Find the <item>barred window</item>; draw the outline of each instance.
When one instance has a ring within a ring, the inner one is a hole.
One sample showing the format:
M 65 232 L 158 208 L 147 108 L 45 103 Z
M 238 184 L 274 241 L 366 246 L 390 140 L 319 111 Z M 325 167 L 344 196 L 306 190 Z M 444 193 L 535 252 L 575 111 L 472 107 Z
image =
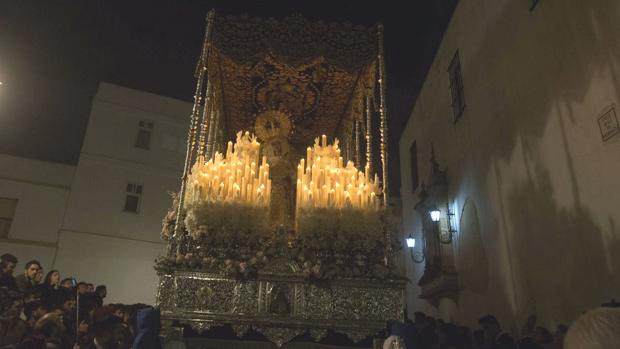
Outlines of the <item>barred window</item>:
M 151 141 L 151 135 L 153 130 L 154 124 L 152 121 L 140 120 L 138 130 L 136 138 L 135 147 L 140 149 L 149 150 Z
M 139 184 L 128 183 L 126 187 L 126 191 L 124 209 L 125 212 L 138 213 L 140 208 L 142 191 L 143 191 L 143 186 Z
M 461 116 L 465 108 L 465 102 L 463 88 L 463 83 L 458 50 L 454 56 L 452 60 L 448 69 L 450 81 L 450 88 L 452 100 L 453 118 L 453 122 L 456 122 Z
M 0 198 L 0 238 L 6 238 L 8 237 L 16 209 L 18 200 L 10 198 Z

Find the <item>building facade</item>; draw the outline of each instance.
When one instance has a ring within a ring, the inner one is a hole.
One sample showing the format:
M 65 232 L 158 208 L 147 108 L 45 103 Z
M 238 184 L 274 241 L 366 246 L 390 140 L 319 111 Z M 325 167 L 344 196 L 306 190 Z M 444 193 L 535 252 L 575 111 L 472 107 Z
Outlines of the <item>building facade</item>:
M 49 168 L 61 167 L 64 176 L 61 188 L 53 187 L 57 203 L 51 204 L 52 208 L 22 206 L 21 202 L 28 202 L 27 197 L 1 192 L 0 197 L 14 198 L 20 202 L 15 213 L 15 225 L 11 227 L 5 243 L 15 245 L 12 241 L 21 240 L 22 245 L 36 245 L 38 249 L 47 248 L 52 254 L 51 258 L 43 259 L 40 254 L 19 251 L 20 263 L 37 256 L 47 269 L 59 269 L 63 275 L 107 285 L 110 302 L 153 302 L 156 288 L 156 277 L 153 267 L 155 258 L 164 252 L 165 244 L 160 240 L 161 222 L 171 203 L 169 192 L 177 191 L 184 158 L 188 116 L 192 104 L 168 98 L 105 83 L 101 83 L 93 102 L 90 116 L 77 167 L 46 163 Z M 18 221 L 20 215 L 39 215 L 53 215 L 52 224 L 45 224 L 46 230 L 33 225 L 34 221 L 25 223 L 28 228 L 20 228 Z M 18 191 L 26 184 L 15 181 L 8 185 Z M 49 188 L 46 171 L 39 171 Z M 23 167 L 29 169 L 33 160 L 19 159 L 29 164 Z M 40 198 L 34 200 L 47 204 L 51 199 Z M 2 250 L 16 251 L 16 248 L 2 246 Z M 16 174 L 15 178 L 23 178 L 24 174 Z M 41 247 L 40 242 L 50 244 Z
M 620 131 L 617 117 L 620 98 L 620 43 L 615 36 L 620 30 L 620 3 L 612 0 L 581 1 L 577 0 L 555 1 L 461 0 L 457 6 L 400 140 L 404 234 L 417 239 L 406 267 L 411 282 L 407 293 L 409 309 L 425 311 L 467 325 L 473 325 L 481 315 L 495 314 L 507 330 L 517 331 L 530 313 L 538 315 L 541 324 L 548 326 L 571 321 L 582 312 L 620 295 L 620 210 L 620 191 L 616 188 L 620 167 Z M 432 222 L 429 212 L 437 209 L 440 213 L 439 222 Z

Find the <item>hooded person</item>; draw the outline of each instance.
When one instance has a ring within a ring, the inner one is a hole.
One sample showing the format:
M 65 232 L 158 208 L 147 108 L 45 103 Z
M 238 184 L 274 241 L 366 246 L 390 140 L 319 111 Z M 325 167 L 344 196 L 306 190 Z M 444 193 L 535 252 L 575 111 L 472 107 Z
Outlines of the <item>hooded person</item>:
M 136 320 L 137 329 L 133 345 L 133 349 L 162 349 L 162 345 L 159 337 L 160 329 L 160 309 L 149 307 L 137 311 Z

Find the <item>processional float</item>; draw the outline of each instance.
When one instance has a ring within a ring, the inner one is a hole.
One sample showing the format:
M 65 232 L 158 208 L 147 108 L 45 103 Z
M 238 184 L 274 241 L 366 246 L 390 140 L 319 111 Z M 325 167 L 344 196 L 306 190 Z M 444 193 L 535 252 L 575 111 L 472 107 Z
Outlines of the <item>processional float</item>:
M 298 16 L 278 20 L 216 15 L 212 10 L 208 15 L 203 47 L 195 73 L 197 81 L 180 192 L 173 196 L 173 205 L 163 222 L 162 236 L 168 243 L 167 255 L 158 260 L 156 266 L 159 277 L 157 301 L 164 326 L 188 325 L 200 332 L 217 326 L 230 325 L 240 338 L 251 328 L 280 346 L 298 336 L 307 334 L 318 341 L 330 331 L 345 334 L 355 342 L 374 335 L 385 327 L 385 320 L 403 318 L 405 281 L 393 272 L 393 240 L 386 222 L 388 161 L 385 89 L 386 84 L 381 25 L 370 28 L 349 25 L 313 23 Z

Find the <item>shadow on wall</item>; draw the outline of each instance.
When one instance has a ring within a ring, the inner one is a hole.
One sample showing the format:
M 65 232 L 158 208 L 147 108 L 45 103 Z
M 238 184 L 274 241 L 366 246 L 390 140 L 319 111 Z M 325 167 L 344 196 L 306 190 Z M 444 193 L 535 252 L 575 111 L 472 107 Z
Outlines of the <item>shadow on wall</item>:
M 543 315 L 547 319 L 568 323 L 582 312 L 597 306 L 614 296 L 613 291 L 620 289 L 617 281 L 618 269 L 612 270 L 607 262 L 605 251 L 620 251 L 620 240 L 616 239 L 606 245 L 601 229 L 594 221 L 590 213 L 579 205 L 570 209 L 559 208 L 553 199 L 553 191 L 549 173 L 544 167 L 537 165 L 534 172 L 534 179 L 515 184 L 507 194 L 507 206 L 508 214 L 513 217 L 513 228 L 515 232 L 511 238 L 514 258 L 517 260 L 515 272 L 520 276 L 521 288 L 520 296 L 521 302 L 529 305 L 531 313 Z M 616 253 L 613 265 L 620 266 L 620 255 Z M 618 232 L 614 230 L 613 235 L 618 237 Z
M 595 115 L 559 114 L 562 139 L 553 145 L 563 162 L 562 166 L 550 166 L 540 155 L 545 128 L 557 117 L 557 106 L 568 107 L 585 101 L 592 79 L 605 75 L 611 79 L 616 92 L 620 91 L 620 83 L 615 64 L 620 61 L 620 41 L 616 38 L 620 29 L 620 6 L 615 0 L 567 1 L 543 1 L 524 21 L 516 22 L 515 17 L 527 10 L 521 1 L 505 1 L 501 14 L 491 22 L 475 52 L 462 51 L 462 56 L 468 56 L 463 65 L 466 98 L 469 98 L 471 128 L 484 135 L 484 143 L 473 143 L 477 164 L 483 175 L 479 183 L 487 183 L 487 177 L 493 177 L 498 165 L 521 161 L 514 156 L 522 143 L 529 172 L 524 180 L 514 180 L 515 176 L 507 171 L 497 174 L 499 187 L 505 194 L 496 227 L 486 227 L 490 231 L 503 231 L 507 236 L 517 291 L 516 316 L 519 322 L 532 312 L 539 314 L 542 319 L 568 322 L 585 310 L 606 301 L 619 291 L 620 256 L 610 257 L 609 251 L 620 251 L 619 234 L 611 217 L 605 233 L 580 198 L 578 178 L 574 167 L 586 167 L 589 163 L 575 164 L 572 154 L 579 147 L 567 134 L 566 129 L 575 129 L 582 118 L 596 124 Z M 552 174 L 558 171 L 568 172 L 573 199 L 572 207 L 562 209 L 554 197 Z M 467 97 L 468 84 L 488 94 Z M 612 240 L 605 240 L 605 235 L 613 236 Z M 600 139 L 588 141 L 591 146 Z

